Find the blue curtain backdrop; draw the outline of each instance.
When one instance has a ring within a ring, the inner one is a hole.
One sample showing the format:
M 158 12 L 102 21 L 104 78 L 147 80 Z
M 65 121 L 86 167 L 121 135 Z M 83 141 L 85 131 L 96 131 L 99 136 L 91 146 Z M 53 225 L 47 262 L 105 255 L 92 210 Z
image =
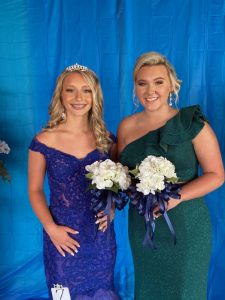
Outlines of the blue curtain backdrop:
M 132 93 L 132 70 L 135 60 L 141 53 L 154 50 L 165 54 L 174 65 L 183 84 L 180 94 L 180 107 L 199 103 L 208 118 L 218 137 L 224 159 L 225 153 L 225 87 L 225 1 L 219 0 L 103 0 L 0 0 L 0 140 L 4 140 L 11 146 L 11 153 L 3 157 L 12 177 L 11 184 L 0 182 L 0 207 L 1 211 L 0 224 L 0 300 L 47 299 L 42 258 L 42 229 L 30 207 L 27 194 L 27 152 L 30 141 L 46 122 L 48 117 L 47 110 L 57 75 L 67 66 L 77 62 L 87 66 L 95 71 L 101 80 L 105 101 L 105 118 L 108 129 L 115 133 L 119 122 L 122 118 L 133 112 Z M 212 256 L 209 271 L 208 300 L 222 300 L 225 296 L 225 190 L 224 186 L 207 197 L 206 201 L 210 211 L 213 229 Z M 127 210 L 116 214 L 116 225 L 118 253 L 115 275 L 116 286 L 122 299 L 132 299 L 133 287 L 133 267 L 126 233 L 127 221 Z

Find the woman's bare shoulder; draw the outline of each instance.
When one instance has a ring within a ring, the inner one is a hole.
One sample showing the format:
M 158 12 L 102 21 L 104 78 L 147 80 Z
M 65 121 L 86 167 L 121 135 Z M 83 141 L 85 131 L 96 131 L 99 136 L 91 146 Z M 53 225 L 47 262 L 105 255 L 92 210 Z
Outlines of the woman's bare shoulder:
M 36 135 L 36 138 L 42 143 L 47 144 L 51 143 L 50 144 L 55 141 L 56 137 L 57 130 L 54 128 L 52 129 L 44 129 Z
M 138 113 L 130 116 L 129 116 L 122 120 L 118 128 L 118 152 L 121 152 L 126 146 L 131 141 L 132 141 L 137 134 L 138 122 L 142 114 Z
M 120 122 L 119 127 L 119 131 L 129 130 L 129 131 L 135 128 L 137 123 L 137 121 L 139 118 L 141 113 L 137 113 L 132 115 L 131 115 L 125 118 Z

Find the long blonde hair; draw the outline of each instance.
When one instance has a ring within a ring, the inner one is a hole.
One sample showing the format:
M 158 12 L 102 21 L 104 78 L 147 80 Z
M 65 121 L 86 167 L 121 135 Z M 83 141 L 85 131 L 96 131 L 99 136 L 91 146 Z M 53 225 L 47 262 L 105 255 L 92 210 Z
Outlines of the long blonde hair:
M 178 95 L 182 81 L 177 78 L 177 75 L 175 70 L 171 63 L 161 54 L 157 52 L 147 52 L 140 56 L 137 60 L 135 64 L 133 72 L 133 78 L 135 83 L 138 71 L 144 66 L 148 66 L 163 65 L 166 67 L 171 83 L 173 91 L 175 95 L 176 101 L 178 100 Z
M 48 110 L 50 118 L 44 130 L 52 129 L 65 122 L 65 109 L 62 103 L 61 97 L 63 84 L 64 79 L 69 75 L 76 72 L 82 76 L 87 82 L 92 92 L 93 102 L 92 107 L 89 113 L 89 124 L 94 134 L 96 141 L 96 148 L 102 152 L 107 152 L 112 144 L 112 140 L 110 139 L 110 135 L 106 128 L 105 124 L 103 120 L 103 95 L 100 83 L 95 73 L 91 70 L 87 68 L 80 70 L 71 70 L 70 68 L 66 68 L 60 75 L 57 80 L 55 90 Z

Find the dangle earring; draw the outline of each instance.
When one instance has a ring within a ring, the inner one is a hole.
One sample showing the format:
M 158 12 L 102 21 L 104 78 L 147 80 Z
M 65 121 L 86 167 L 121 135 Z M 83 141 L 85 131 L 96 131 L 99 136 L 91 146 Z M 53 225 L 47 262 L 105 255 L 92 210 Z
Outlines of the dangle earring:
M 61 119 L 65 121 L 66 120 L 66 116 L 65 112 L 62 112 L 61 117 Z
M 134 91 L 133 93 L 133 97 L 134 111 L 135 113 L 137 111 L 140 105 L 140 103 L 137 96 L 136 95 Z
M 133 103 L 135 107 L 135 111 L 136 110 L 138 109 L 140 104 L 136 95 L 133 99 Z
M 172 101 L 173 103 L 172 93 L 170 91 L 169 96 L 169 105 L 171 108 L 173 104 Z

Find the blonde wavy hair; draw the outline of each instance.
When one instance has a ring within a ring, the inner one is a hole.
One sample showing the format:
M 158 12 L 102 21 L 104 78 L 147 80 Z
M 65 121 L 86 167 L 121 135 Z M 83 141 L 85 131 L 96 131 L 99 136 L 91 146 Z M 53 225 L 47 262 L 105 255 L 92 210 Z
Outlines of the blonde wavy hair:
M 50 118 L 44 130 L 52 129 L 58 126 L 58 125 L 66 122 L 66 119 L 62 116 L 65 115 L 65 109 L 62 103 L 61 97 L 64 79 L 68 76 L 73 73 L 77 73 L 81 75 L 86 81 L 90 87 L 92 94 L 93 102 L 91 110 L 89 112 L 89 124 L 94 134 L 96 141 L 96 148 L 102 152 L 108 152 L 113 141 L 110 139 L 110 135 L 106 128 L 105 124 L 103 120 L 103 95 L 99 80 L 95 73 L 91 70 L 87 68 L 83 70 L 69 70 L 66 68 L 60 75 L 57 80 L 55 90 L 48 110 Z
M 137 60 L 135 64 L 133 72 L 133 76 L 134 82 L 136 82 L 137 74 L 142 67 L 147 66 L 163 65 L 166 67 L 171 83 L 173 90 L 174 95 L 175 93 L 175 100 L 177 103 L 178 99 L 178 95 L 182 81 L 177 78 L 177 75 L 175 70 L 171 63 L 161 54 L 157 52 L 147 52 L 140 56 Z

